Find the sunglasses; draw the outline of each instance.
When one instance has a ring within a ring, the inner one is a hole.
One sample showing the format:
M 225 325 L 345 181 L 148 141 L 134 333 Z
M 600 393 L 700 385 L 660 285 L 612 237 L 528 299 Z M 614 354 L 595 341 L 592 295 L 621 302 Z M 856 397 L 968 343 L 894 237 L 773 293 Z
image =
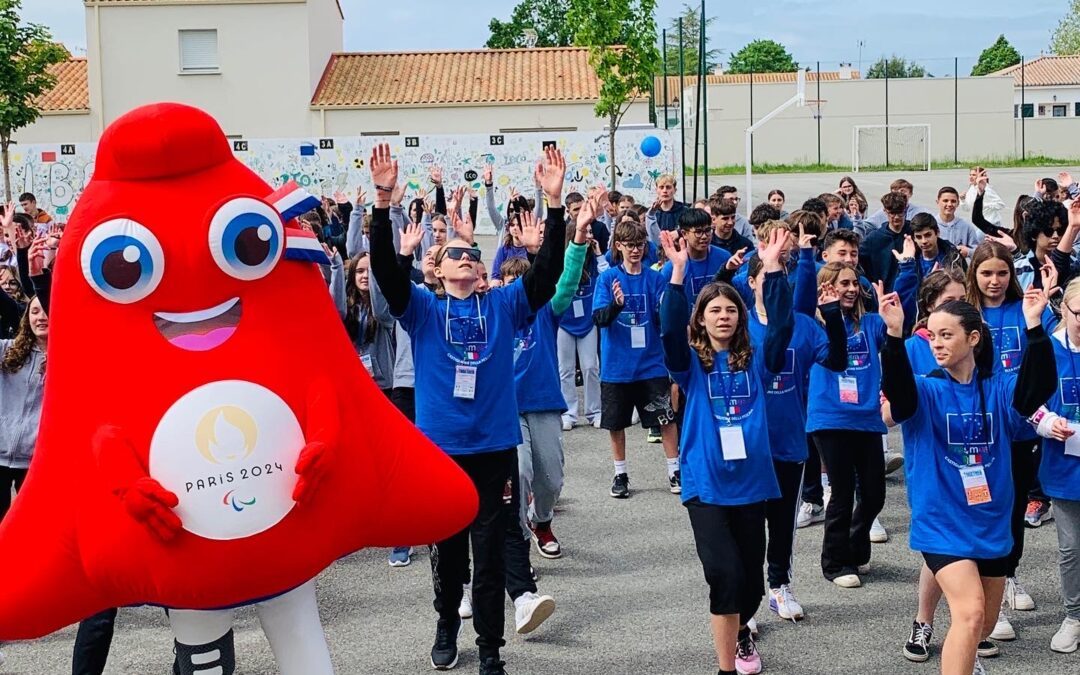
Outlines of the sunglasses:
M 467 258 L 473 262 L 479 262 L 481 258 L 481 252 L 477 249 L 469 247 L 450 247 L 445 249 L 442 259 L 448 258 L 457 261 Z

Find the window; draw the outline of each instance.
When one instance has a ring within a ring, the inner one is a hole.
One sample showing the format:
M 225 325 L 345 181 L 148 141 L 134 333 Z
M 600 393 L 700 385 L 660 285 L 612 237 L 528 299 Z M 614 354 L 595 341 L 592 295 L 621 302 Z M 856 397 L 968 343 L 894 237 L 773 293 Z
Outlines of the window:
M 1026 118 L 1030 118 L 1034 117 L 1034 104 L 1024 104 L 1021 106 L 1022 110 L 1022 117 Z
M 1075 103 L 1074 116 L 1079 117 L 1080 117 L 1080 102 L 1076 102 L 1078 103 Z
M 1054 104 L 1052 110 L 1052 117 L 1066 117 L 1068 107 L 1064 104 Z
M 180 61 L 180 73 L 219 73 L 218 46 L 217 29 L 208 30 L 179 30 Z
M 1039 104 L 1038 109 L 1038 117 L 1042 117 L 1047 115 L 1047 106 L 1044 104 Z

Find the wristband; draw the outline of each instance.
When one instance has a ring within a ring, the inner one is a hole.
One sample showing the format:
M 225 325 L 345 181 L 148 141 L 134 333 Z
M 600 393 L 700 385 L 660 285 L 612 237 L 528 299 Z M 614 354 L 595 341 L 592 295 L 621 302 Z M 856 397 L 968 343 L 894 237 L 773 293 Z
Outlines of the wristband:
M 377 184 L 374 186 L 377 191 L 389 192 L 393 192 L 394 188 L 393 187 L 389 187 L 378 185 Z

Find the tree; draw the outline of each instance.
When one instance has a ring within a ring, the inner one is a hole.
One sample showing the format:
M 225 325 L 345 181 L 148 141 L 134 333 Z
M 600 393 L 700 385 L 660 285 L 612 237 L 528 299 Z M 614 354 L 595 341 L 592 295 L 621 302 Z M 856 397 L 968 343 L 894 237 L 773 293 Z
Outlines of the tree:
M 866 79 L 881 79 L 887 77 L 891 79 L 898 78 L 922 78 L 928 75 L 926 69 L 913 61 L 909 63 L 907 60 L 894 54 L 888 58 L 881 58 L 870 67 L 866 74 Z
M 1069 9 L 1056 28 L 1052 33 L 1050 48 L 1051 52 L 1057 55 L 1071 55 L 1080 54 L 1080 0 L 1071 0 Z
M 526 28 L 533 28 L 537 34 L 536 47 L 570 46 L 573 41 L 573 28 L 566 20 L 566 15 L 570 5 L 570 0 L 523 0 L 514 8 L 509 21 L 504 22 L 494 18 L 489 22 L 490 37 L 485 46 L 492 49 L 522 48 L 527 46 L 524 34 Z
M 976 64 L 971 71 L 971 76 L 983 76 L 1020 63 L 1021 55 L 1008 41 L 1004 35 L 999 35 L 996 41 L 982 52 Z
M 12 200 L 10 175 L 9 148 L 13 132 L 34 122 L 40 115 L 35 100 L 56 85 L 56 79 L 49 71 L 50 66 L 70 58 L 68 52 L 61 46 L 53 42 L 47 28 L 36 24 L 20 24 L 21 0 L 0 0 L 0 151 L 3 166 L 6 201 Z
M 701 26 L 700 9 L 684 4 L 681 16 L 683 27 L 683 47 L 684 75 L 698 75 L 698 66 Z M 665 47 L 667 58 L 667 75 L 679 75 L 679 20 L 674 18 L 667 29 L 667 43 Z M 709 38 L 706 31 L 706 69 L 710 71 L 718 65 L 722 50 L 708 48 Z M 705 31 L 717 18 L 707 16 L 705 22 Z
M 617 130 L 624 116 L 635 100 L 651 89 L 654 75 L 659 71 L 660 59 L 656 41 L 656 27 L 654 17 L 656 0 L 570 0 L 570 10 L 566 18 L 568 24 L 576 27 L 575 44 L 589 47 L 589 60 L 601 83 L 600 94 L 595 110 L 597 117 L 607 118 L 609 126 L 609 159 L 611 187 L 615 189 L 616 173 L 615 140 Z
M 735 74 L 791 72 L 797 71 L 799 67 L 783 45 L 772 40 L 760 39 L 751 42 L 730 57 L 727 72 Z

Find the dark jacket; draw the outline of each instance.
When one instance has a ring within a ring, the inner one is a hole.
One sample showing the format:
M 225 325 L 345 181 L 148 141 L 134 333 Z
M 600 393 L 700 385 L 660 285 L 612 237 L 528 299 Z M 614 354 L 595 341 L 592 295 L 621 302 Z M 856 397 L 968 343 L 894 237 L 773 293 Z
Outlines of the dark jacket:
M 859 252 L 859 261 L 868 278 L 872 281 L 882 281 L 886 292 L 892 292 L 898 270 L 898 262 L 892 252 L 902 252 L 904 241 L 904 236 L 912 234 L 910 223 L 906 221 L 900 232 L 893 232 L 886 224 L 871 232 L 861 244 Z
M 720 248 L 728 252 L 729 254 L 734 255 L 741 249 L 745 248 L 747 253 L 756 250 L 753 242 L 733 229 L 730 239 L 724 240 L 720 239 L 714 232 L 711 244 Z

